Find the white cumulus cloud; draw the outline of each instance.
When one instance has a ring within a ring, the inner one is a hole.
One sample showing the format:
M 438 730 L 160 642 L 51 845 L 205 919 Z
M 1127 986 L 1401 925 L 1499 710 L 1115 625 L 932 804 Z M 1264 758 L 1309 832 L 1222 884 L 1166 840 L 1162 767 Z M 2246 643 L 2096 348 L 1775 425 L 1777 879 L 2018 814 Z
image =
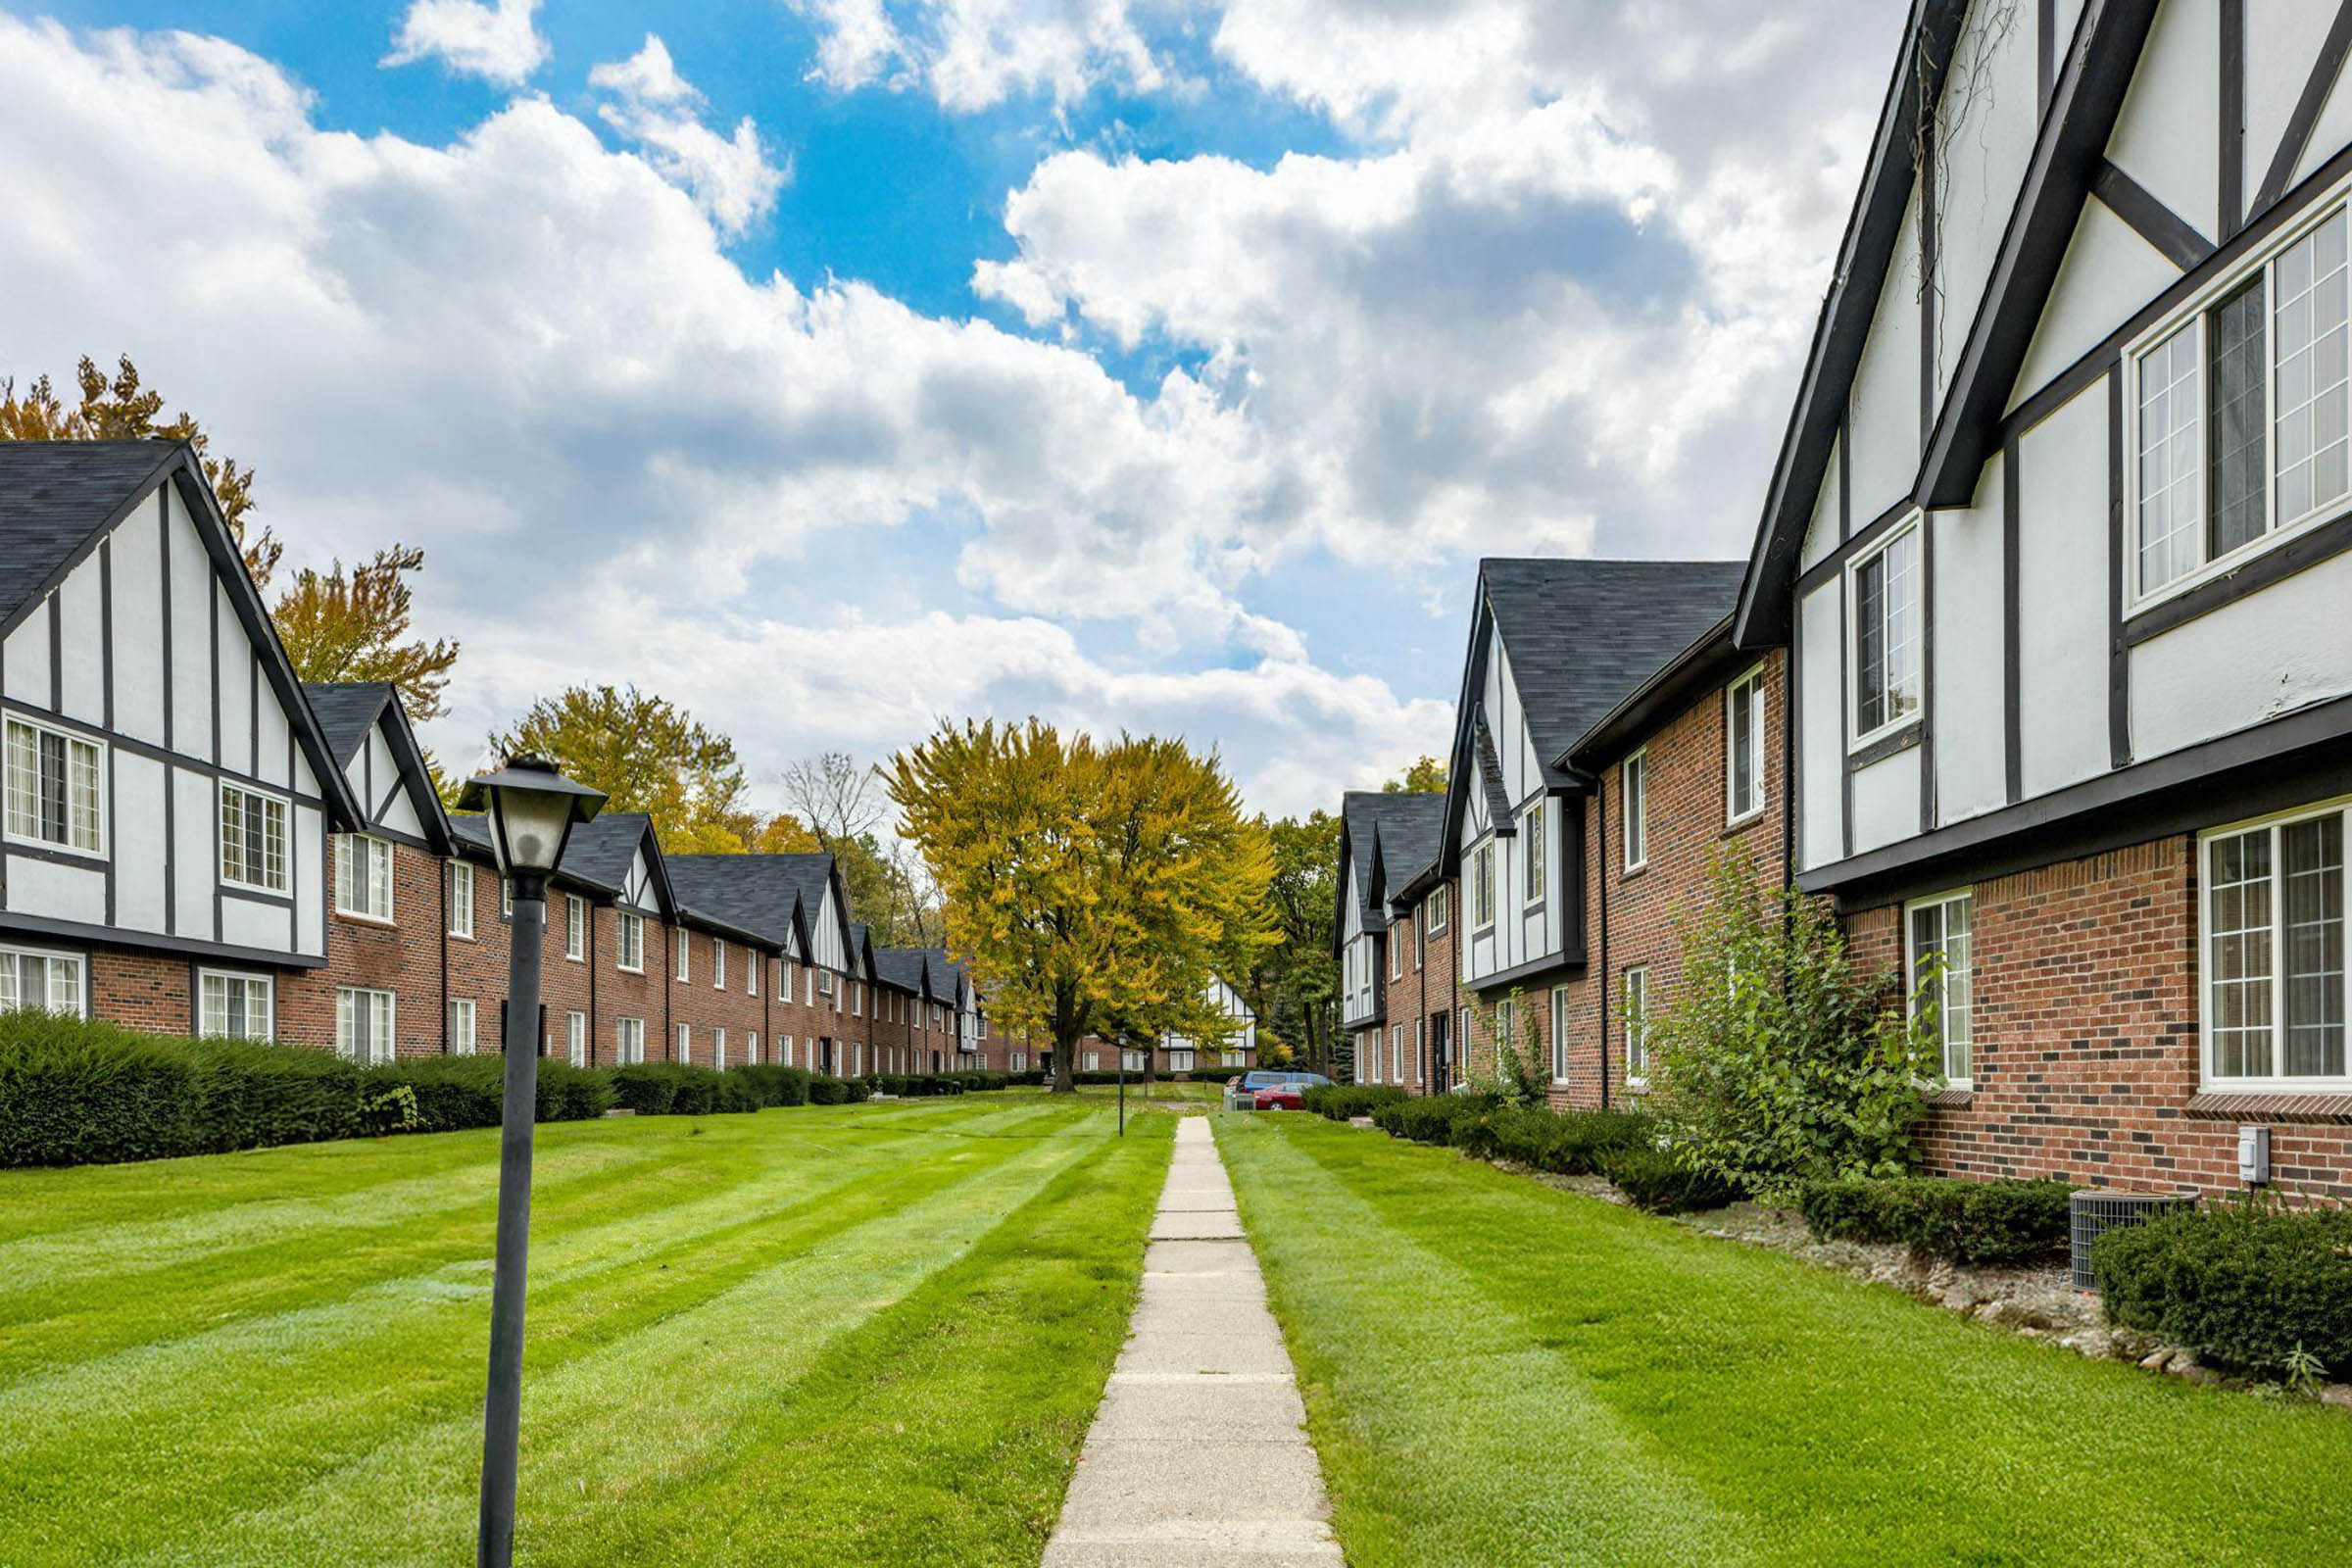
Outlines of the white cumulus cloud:
M 435 59 L 453 73 L 478 76 L 497 85 L 520 85 L 548 59 L 548 46 L 533 23 L 539 0 L 498 0 L 495 5 L 476 0 L 412 0 L 383 65 L 396 66 Z
M 770 212 L 788 172 L 770 161 L 752 118 L 743 117 L 728 136 L 712 130 L 702 119 L 703 95 L 678 74 L 663 40 L 649 32 L 639 53 L 624 61 L 599 64 L 590 71 L 589 85 L 612 95 L 597 111 L 606 122 L 633 142 L 654 167 L 685 189 L 724 234 L 737 235 Z

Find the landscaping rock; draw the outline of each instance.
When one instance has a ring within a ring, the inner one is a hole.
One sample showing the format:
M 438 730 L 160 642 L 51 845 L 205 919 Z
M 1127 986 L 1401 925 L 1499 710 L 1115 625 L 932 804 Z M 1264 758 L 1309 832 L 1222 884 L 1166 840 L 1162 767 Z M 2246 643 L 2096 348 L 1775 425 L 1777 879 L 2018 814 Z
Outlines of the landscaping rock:
M 2322 1388 L 2316 1397 L 2322 1402 L 2352 1411 L 2352 1384 L 2330 1384 Z

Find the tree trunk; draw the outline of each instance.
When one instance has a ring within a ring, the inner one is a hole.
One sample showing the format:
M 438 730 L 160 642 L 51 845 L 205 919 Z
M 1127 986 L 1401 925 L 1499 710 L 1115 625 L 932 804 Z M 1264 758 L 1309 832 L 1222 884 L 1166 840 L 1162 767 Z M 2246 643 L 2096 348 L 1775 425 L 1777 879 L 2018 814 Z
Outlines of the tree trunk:
M 1075 1095 L 1074 1064 L 1080 1033 L 1075 1009 L 1067 990 L 1057 988 L 1054 1015 L 1054 1034 L 1055 1049 L 1055 1059 L 1052 1093 Z

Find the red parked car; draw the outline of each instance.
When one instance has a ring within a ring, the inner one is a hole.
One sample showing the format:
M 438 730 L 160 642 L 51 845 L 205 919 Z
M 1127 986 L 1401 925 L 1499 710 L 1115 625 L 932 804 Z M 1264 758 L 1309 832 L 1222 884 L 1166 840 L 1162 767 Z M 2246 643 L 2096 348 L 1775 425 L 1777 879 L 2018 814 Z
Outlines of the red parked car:
M 1332 1081 L 1323 1075 L 1305 1072 L 1260 1071 L 1248 1074 L 1241 1081 L 1240 1087 L 1252 1094 L 1254 1109 L 1303 1109 L 1303 1094 L 1308 1088 L 1328 1084 Z

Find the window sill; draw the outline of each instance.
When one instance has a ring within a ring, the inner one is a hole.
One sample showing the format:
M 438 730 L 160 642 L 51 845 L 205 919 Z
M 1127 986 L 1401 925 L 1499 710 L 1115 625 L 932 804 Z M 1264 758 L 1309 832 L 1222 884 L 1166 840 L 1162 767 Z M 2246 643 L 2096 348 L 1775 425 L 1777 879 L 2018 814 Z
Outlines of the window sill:
M 358 924 L 389 930 L 397 929 L 397 921 L 389 916 L 381 916 L 339 908 L 334 911 L 336 918 Z
M 4 842 L 11 852 L 65 864 L 88 866 L 93 869 L 104 868 L 112 858 L 106 849 L 88 850 L 53 843 L 43 839 L 8 834 Z
M 1761 824 L 1765 820 L 1766 810 L 1760 807 L 1755 809 L 1727 821 L 1719 837 L 1728 839 L 1744 833 Z
M 1923 1093 L 1922 1102 L 1931 1107 L 1965 1107 L 1973 1102 L 1973 1085 L 1948 1085 L 1939 1089 L 1929 1090 Z
M 1639 876 L 1647 871 L 1650 863 L 1645 859 L 1640 862 L 1622 867 L 1619 878 L 1621 882 L 1627 881 Z
M 1884 727 L 1869 737 L 1852 743 L 1848 749 L 1849 765 L 1858 768 L 1885 760 L 1922 744 L 1925 730 L 1924 718 L 1916 713 L 1895 725 Z
M 2251 1091 L 2207 1089 L 2191 1097 L 2181 1112 L 2186 1118 L 2225 1121 L 2241 1120 L 2352 1126 L 2352 1089 L 2328 1091 Z
M 642 965 L 633 966 L 625 964 L 615 963 L 616 972 L 642 976 L 645 972 Z
M 449 940 L 472 943 L 478 939 L 470 932 L 463 932 L 451 931 L 446 933 Z

